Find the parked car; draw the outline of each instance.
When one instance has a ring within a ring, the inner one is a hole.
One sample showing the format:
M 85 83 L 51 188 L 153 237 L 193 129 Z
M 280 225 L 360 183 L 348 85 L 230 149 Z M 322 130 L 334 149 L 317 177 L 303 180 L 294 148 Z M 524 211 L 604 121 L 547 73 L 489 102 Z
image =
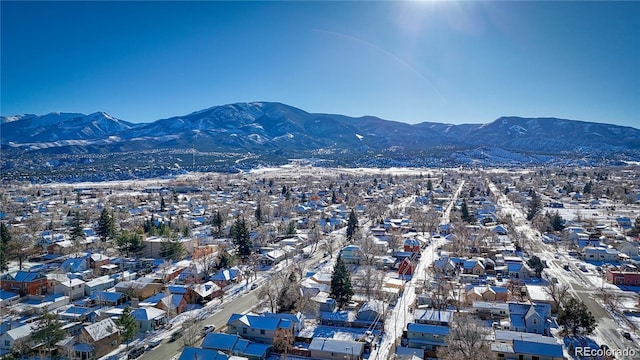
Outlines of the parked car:
M 169 340 L 169 342 L 173 342 L 182 337 L 182 331 L 175 331 L 171 336 Z
M 139 357 L 143 354 L 145 350 L 144 347 L 136 347 L 130 351 L 127 357 L 129 359 L 135 359 Z
M 210 332 L 214 332 L 216 328 L 216 326 L 212 324 L 208 324 L 210 325 L 205 325 L 202 330 L 203 335 L 205 335 Z
M 154 348 L 158 346 L 163 341 L 160 339 L 156 340 L 154 340 L 150 342 L 147 349 L 149 350 Z

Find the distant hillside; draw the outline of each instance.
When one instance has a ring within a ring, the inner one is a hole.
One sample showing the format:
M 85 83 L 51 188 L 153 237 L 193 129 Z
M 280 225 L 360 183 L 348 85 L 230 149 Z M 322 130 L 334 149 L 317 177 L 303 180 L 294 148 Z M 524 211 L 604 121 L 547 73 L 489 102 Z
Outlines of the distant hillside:
M 4 155 L 2 167 L 14 169 L 16 159 L 25 156 L 51 158 L 82 154 L 87 158 L 97 155 L 132 152 L 147 153 L 218 153 L 251 154 L 251 161 L 245 161 L 244 166 L 283 161 L 289 158 L 325 159 L 342 165 L 395 166 L 489 165 L 558 163 L 576 161 L 590 163 L 640 160 L 640 129 L 615 125 L 551 118 L 502 117 L 488 124 L 470 124 L 456 125 L 436 123 L 409 124 L 385 120 L 370 116 L 355 118 L 341 115 L 308 113 L 300 109 L 279 103 L 254 102 L 216 106 L 186 115 L 159 120 L 144 124 L 132 124 L 101 112 L 88 115 L 68 113 L 55 113 L 44 115 L 18 115 L 0 118 L 1 145 Z M 156 156 L 154 161 L 163 162 L 162 156 Z

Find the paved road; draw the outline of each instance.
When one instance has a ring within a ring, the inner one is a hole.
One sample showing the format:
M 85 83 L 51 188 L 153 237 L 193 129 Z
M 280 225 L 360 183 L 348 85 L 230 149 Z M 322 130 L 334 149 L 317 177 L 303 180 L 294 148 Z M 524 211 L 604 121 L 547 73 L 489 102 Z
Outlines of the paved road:
M 547 264 L 551 267 L 555 268 L 553 273 L 558 274 L 559 282 L 567 284 L 570 288 L 570 292 L 583 302 L 596 319 L 598 324 L 595 332 L 600 334 L 600 336 L 611 349 L 616 350 L 623 350 L 627 348 L 633 348 L 640 354 L 640 348 L 637 343 L 623 338 L 620 332 L 619 320 L 615 319 L 596 299 L 596 291 L 589 280 L 584 276 L 582 272 L 575 264 L 576 259 L 570 258 L 568 259 L 563 256 L 559 259 L 555 259 L 552 255 L 556 252 L 546 244 L 537 236 L 531 236 L 536 231 L 522 231 L 528 238 L 528 242 L 531 246 L 532 253 L 539 256 L 542 260 L 546 260 Z M 511 207 L 515 210 L 512 214 L 514 218 L 514 222 L 518 228 L 527 228 L 531 230 L 529 223 L 525 221 L 524 216 L 521 211 L 517 210 L 513 204 L 490 183 L 491 190 L 494 194 L 498 194 L 498 203 L 507 206 Z M 571 271 L 564 271 L 564 265 L 569 264 Z
M 222 308 L 214 314 L 201 322 L 200 327 L 211 324 L 215 325 L 217 330 L 224 327 L 230 316 L 234 313 L 244 313 L 250 310 L 258 304 L 257 289 L 231 300 L 222 304 Z M 173 342 L 164 341 L 161 345 L 144 354 L 140 359 L 148 360 L 167 359 L 171 359 L 176 356 L 181 352 L 185 341 L 181 338 Z

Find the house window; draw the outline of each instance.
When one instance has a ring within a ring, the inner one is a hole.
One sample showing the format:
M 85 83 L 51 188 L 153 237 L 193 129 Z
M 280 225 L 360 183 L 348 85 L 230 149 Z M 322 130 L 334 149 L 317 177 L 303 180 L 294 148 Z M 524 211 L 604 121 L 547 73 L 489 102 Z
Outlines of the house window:
M 260 334 L 263 335 L 265 335 L 265 331 L 263 328 L 261 331 L 260 329 Z
M 537 356 L 532 356 L 532 360 L 539 360 L 539 357 Z
M 498 358 L 503 358 L 506 356 L 502 353 L 499 353 L 498 356 Z
M 5 347 L 9 348 L 11 347 L 11 343 L 10 340 L 5 340 Z
M 246 328 L 241 329 L 243 330 L 243 334 L 247 334 L 247 328 Z
M 536 325 L 537 323 L 537 319 L 534 318 L 533 320 L 533 324 Z

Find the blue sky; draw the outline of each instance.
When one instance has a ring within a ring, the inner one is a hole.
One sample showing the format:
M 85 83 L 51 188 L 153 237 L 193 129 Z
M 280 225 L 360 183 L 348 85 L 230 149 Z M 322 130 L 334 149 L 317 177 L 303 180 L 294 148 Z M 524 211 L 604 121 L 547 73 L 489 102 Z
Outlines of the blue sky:
M 428 1 L 406 2 L 132 2 L 1 2 L 1 114 L 102 111 L 131 122 L 148 122 L 228 103 L 251 101 L 278 101 L 312 112 L 338 113 L 353 116 L 371 115 L 403 122 L 487 123 L 501 116 L 557 117 L 640 127 L 640 2 L 446 2 Z

